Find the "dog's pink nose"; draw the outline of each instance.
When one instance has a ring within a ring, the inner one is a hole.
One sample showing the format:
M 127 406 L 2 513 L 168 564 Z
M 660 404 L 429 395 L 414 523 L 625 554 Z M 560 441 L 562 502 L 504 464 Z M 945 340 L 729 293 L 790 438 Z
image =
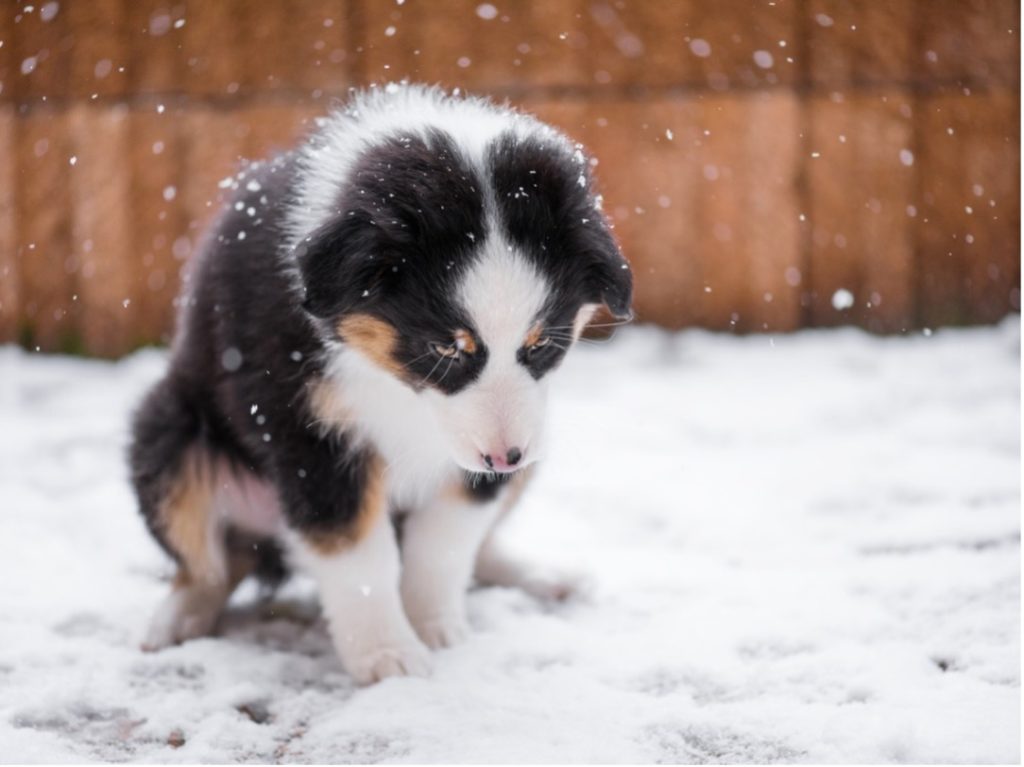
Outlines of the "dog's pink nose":
M 507 448 L 503 457 L 500 453 L 488 454 L 482 455 L 482 458 L 487 467 L 495 471 L 510 471 L 521 462 L 523 455 L 522 450 L 517 447 Z

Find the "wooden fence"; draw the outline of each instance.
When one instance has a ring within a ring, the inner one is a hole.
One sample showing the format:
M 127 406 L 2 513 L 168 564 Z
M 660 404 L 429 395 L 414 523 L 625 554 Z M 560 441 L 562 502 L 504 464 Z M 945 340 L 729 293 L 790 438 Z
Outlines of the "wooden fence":
M 852 323 L 880 332 L 999 319 L 1020 306 L 1019 5 L 1011 0 L 473 0 L 0 0 L 0 338 L 39 348 L 112 356 L 168 337 L 179 273 L 216 206 L 217 183 L 244 159 L 286 147 L 351 87 L 407 78 L 503 97 L 561 127 L 595 152 L 606 208 L 636 273 L 638 318 L 664 325 L 757 331 Z

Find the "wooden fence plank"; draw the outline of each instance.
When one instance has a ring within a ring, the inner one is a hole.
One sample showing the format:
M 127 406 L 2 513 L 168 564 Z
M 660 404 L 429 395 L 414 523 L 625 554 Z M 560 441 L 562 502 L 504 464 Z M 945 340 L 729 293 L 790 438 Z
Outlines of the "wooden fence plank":
M 702 178 L 698 244 L 704 287 L 709 289 L 702 324 L 745 331 L 778 331 L 795 329 L 800 323 L 800 289 L 792 278 L 792 270 L 802 268 L 798 218 L 800 209 L 796 183 L 799 143 L 799 105 L 793 93 L 780 92 L 720 97 L 701 101 L 702 141 L 697 148 Z
M 325 112 L 321 109 L 313 106 L 299 107 L 293 105 L 257 104 L 239 110 L 238 117 L 239 124 L 245 127 L 245 135 L 240 151 L 244 159 L 249 161 L 266 159 L 292 149 L 300 139 L 312 129 L 314 119 Z
M 262 6 L 259 13 L 248 13 L 241 17 L 242 31 L 239 41 L 239 49 L 243 62 L 243 91 L 261 93 L 283 90 L 341 93 L 348 84 L 347 57 L 347 20 L 346 4 L 337 0 L 287 0 Z
M 1020 308 L 1020 147 L 1019 94 L 1008 89 L 968 95 L 961 92 L 938 94 L 923 101 L 920 108 L 922 124 L 922 160 L 917 234 L 920 251 L 918 281 L 923 303 L 921 321 L 928 326 L 974 322 L 990 322 Z
M 557 85 L 581 85 L 592 81 L 584 59 L 586 42 L 583 34 L 582 3 L 577 0 L 567 0 L 557 3 L 526 3 L 500 7 L 471 0 L 409 0 L 400 6 L 369 1 L 361 3 L 365 32 L 363 60 L 364 81 L 378 83 L 405 78 L 427 82 L 439 82 L 450 88 L 519 90 L 530 84 Z
M 207 232 L 211 221 L 218 211 L 218 202 L 223 196 L 219 183 L 239 170 L 244 156 L 244 145 L 247 128 L 239 124 L 235 115 L 229 111 L 192 106 L 182 117 L 182 128 L 186 137 L 185 148 L 184 179 L 181 199 L 187 222 L 188 252 L 193 252 Z
M 179 83 L 189 95 L 222 95 L 236 93 L 245 77 L 242 42 L 243 30 L 240 23 L 253 9 L 243 0 L 187 0 L 185 20 L 183 46 L 186 74 Z
M 69 116 L 72 144 L 79 160 L 69 178 L 72 204 L 74 251 L 81 263 L 78 291 L 81 310 L 80 329 L 83 343 L 92 353 L 104 356 L 115 356 L 138 342 L 135 337 L 138 300 L 132 301 L 136 270 L 135 250 L 131 246 L 130 216 L 132 209 L 130 167 L 122 159 L 129 154 L 129 124 L 127 107 L 121 106 L 111 109 L 79 105 L 71 109 Z
M 621 102 L 584 106 L 588 118 L 581 120 L 577 110 L 542 104 L 528 106 L 585 141 L 599 161 L 596 171 L 605 197 L 604 207 L 635 270 L 637 313 L 641 320 L 676 327 L 693 324 L 741 330 L 785 330 L 799 324 L 799 290 L 790 270 L 799 267 L 800 256 L 795 175 L 798 107 L 794 97 L 781 93 L 774 96 L 737 96 L 635 103 Z
M 915 156 L 911 102 L 897 90 L 875 94 L 846 96 L 839 100 L 822 96 L 810 102 L 811 133 L 810 154 L 807 158 L 811 252 L 812 322 L 816 325 L 834 325 L 855 322 L 874 331 L 901 331 L 913 325 L 913 207 L 914 173 L 921 159 Z
M 942 82 L 970 79 L 1005 85 L 1020 84 L 1020 3 L 1008 0 L 918 0 L 915 11 L 921 26 L 921 48 L 918 52 L 921 76 Z
M 635 281 L 635 307 L 640 321 L 666 322 L 675 327 L 690 322 L 696 315 L 694 300 L 700 299 L 688 238 L 694 188 L 692 170 L 694 163 L 684 144 L 684 126 L 693 123 L 693 107 L 688 101 L 676 100 L 642 104 L 620 101 L 597 104 L 584 104 L 572 111 L 559 104 L 532 107 L 541 118 L 550 119 L 584 142 L 598 163 L 594 171 L 603 197 L 603 208 L 632 267 Z M 679 141 L 669 141 L 665 135 L 670 126 L 681 133 Z M 677 172 L 668 176 L 659 170 L 671 165 Z M 659 238 L 644 236 L 649 231 L 659 231 Z M 581 120 L 580 109 L 587 116 Z
M 16 153 L 18 149 L 16 132 L 17 120 L 13 106 L 0 106 L 0 344 L 17 340 L 18 334 L 21 287 L 16 250 L 17 246 L 15 198 L 15 170 L 18 164 Z
M 137 337 L 133 342 L 161 340 L 167 342 L 173 325 L 173 301 L 180 284 L 180 271 L 191 250 L 186 215 L 182 204 L 186 159 L 186 142 L 181 133 L 182 115 L 168 110 L 160 113 L 152 109 L 135 110 L 130 117 L 131 216 L 131 248 L 136 265 L 131 294 L 135 310 Z
M 699 85 L 722 91 L 730 87 L 750 87 L 794 82 L 798 70 L 794 62 L 786 60 L 796 35 L 796 3 L 791 0 L 772 2 L 750 2 L 746 0 L 726 0 L 712 4 L 696 0 L 650 0 L 630 3 L 597 2 L 589 4 L 590 56 L 595 70 L 607 72 L 607 77 L 597 80 L 626 85 L 662 86 Z
M 69 94 L 71 59 L 69 54 L 74 44 L 74 33 L 70 25 L 69 15 L 57 6 L 57 13 L 52 13 L 53 6 L 49 4 L 15 3 L 5 3 L 0 12 L 12 16 L 13 22 L 9 21 L 9 34 L 11 39 L 13 64 L 12 83 L 12 97 L 21 102 L 62 99 Z M 47 12 L 42 13 L 43 5 L 49 6 Z
M 12 9 L 3 5 L 0 9 L 0 104 L 13 101 L 15 97 L 15 75 L 17 70 L 15 65 L 14 16 Z
M 178 3 L 168 3 L 164 0 L 135 0 L 127 4 L 127 42 L 129 61 L 128 74 L 132 92 L 137 94 L 158 93 L 171 93 L 183 90 L 187 70 L 183 48 L 188 20 L 185 5 Z
M 67 179 L 72 154 L 65 115 L 61 112 L 38 109 L 20 118 L 17 134 L 17 254 L 21 288 L 23 292 L 20 337 L 31 346 L 47 351 L 82 349 L 76 325 L 78 312 L 76 298 L 79 263 L 72 250 L 70 208 Z
M 102 96 L 122 96 L 128 92 L 130 59 L 127 9 L 123 0 L 90 0 L 86 2 L 64 2 L 60 14 L 67 14 L 66 21 L 72 32 L 73 45 L 69 52 L 69 93 L 80 98 L 90 98 L 93 93 Z
M 920 15 L 929 15 L 911 0 L 900 0 L 896 2 L 858 2 L 854 0 L 809 0 L 802 23 L 807 35 L 807 69 L 813 84 L 834 87 L 886 83 L 909 78 L 920 63 L 913 58 L 919 53 L 914 48 L 916 24 Z

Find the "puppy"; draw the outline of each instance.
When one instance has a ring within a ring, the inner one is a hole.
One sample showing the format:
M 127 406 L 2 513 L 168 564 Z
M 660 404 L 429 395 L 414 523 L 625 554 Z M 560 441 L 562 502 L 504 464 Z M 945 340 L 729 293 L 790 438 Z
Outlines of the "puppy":
M 532 117 L 477 99 L 451 97 L 436 89 L 394 85 L 354 95 L 346 108 L 324 119 L 302 147 L 223 182 L 231 198 L 186 275 L 169 369 L 135 413 L 130 461 L 139 506 L 149 529 L 179 567 L 171 592 L 153 620 L 144 646 L 154 649 L 211 632 L 231 591 L 246 575 L 281 576 L 283 556 L 315 578 L 334 644 L 345 668 L 360 683 L 430 670 L 428 649 L 451 645 L 467 635 L 465 593 L 473 577 L 481 582 L 554 589 L 504 557 L 491 538 L 496 524 L 516 501 L 543 449 L 543 428 L 548 380 L 601 304 L 619 319 L 630 316 L 632 274 L 610 234 L 581 147 Z

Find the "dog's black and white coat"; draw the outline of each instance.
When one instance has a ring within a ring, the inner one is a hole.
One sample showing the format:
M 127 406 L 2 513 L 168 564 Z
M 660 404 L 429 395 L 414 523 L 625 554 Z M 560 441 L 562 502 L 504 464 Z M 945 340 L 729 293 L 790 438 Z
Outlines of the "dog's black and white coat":
M 491 538 L 495 525 L 517 498 L 543 448 L 542 431 L 548 378 L 602 303 L 618 318 L 630 315 L 631 274 L 607 228 L 582 150 L 557 131 L 530 117 L 489 103 L 416 86 L 390 86 L 356 95 L 344 110 L 325 118 L 305 145 L 270 162 L 252 165 L 230 182 L 231 198 L 187 277 L 170 368 L 136 413 L 130 463 L 141 510 L 151 531 L 180 567 L 171 593 L 153 621 L 145 644 L 154 649 L 211 631 L 233 587 L 248 574 L 280 575 L 283 552 L 315 577 L 338 653 L 348 671 L 360 682 L 429 670 L 428 648 L 450 645 L 466 634 L 465 591 L 472 579 L 556 594 L 560 584 L 537 579 L 502 554 Z

